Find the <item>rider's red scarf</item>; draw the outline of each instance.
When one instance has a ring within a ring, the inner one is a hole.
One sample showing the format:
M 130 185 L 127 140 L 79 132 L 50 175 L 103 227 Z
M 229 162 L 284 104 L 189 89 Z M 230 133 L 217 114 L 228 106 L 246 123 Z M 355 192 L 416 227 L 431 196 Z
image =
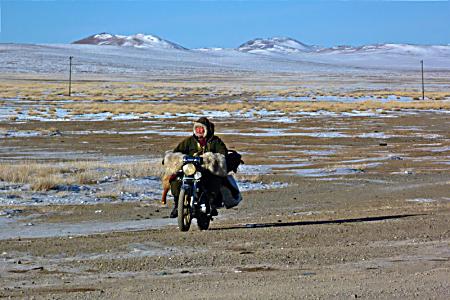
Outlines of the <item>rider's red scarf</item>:
M 201 147 L 205 147 L 207 142 L 206 138 L 204 137 L 199 137 L 198 140 L 200 144 Z

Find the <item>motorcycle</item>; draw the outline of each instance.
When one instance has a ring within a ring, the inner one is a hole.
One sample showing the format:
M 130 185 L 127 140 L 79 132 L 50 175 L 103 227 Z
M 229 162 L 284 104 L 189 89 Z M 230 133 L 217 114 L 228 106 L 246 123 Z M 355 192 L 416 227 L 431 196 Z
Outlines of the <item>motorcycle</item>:
M 170 187 L 170 182 L 176 180 L 180 182 L 180 190 L 177 201 L 177 219 L 180 231 L 188 231 L 193 218 L 197 219 L 197 223 L 200 230 L 207 230 L 213 217 L 217 215 L 217 210 L 214 208 L 223 207 L 228 209 L 236 206 L 241 202 L 242 198 L 239 188 L 233 176 L 226 172 L 228 171 L 236 173 L 239 166 L 242 162 L 240 154 L 233 150 L 229 150 L 226 158 L 222 155 L 209 152 L 205 153 L 201 156 L 191 156 L 170 152 L 166 154 L 162 164 L 166 166 L 166 175 L 163 176 L 163 194 L 162 203 L 165 204 L 165 198 Z M 213 178 L 209 176 L 217 176 L 217 178 Z M 209 191 L 210 186 L 212 190 Z
M 203 161 L 203 157 L 189 156 L 183 156 L 183 166 L 179 172 L 178 177 L 182 182 L 180 193 L 178 199 L 178 224 L 180 231 L 188 231 L 191 225 L 192 219 L 196 218 L 199 230 L 207 230 L 213 217 L 211 214 L 211 205 L 207 189 L 204 184 L 202 178 L 204 177 L 205 171 L 202 167 Z

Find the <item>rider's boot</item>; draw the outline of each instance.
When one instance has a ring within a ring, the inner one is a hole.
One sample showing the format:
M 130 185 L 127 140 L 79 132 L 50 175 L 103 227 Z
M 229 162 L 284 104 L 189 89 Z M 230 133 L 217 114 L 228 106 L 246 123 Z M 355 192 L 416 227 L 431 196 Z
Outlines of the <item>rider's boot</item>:
M 216 208 L 217 207 L 211 206 L 211 209 L 210 214 L 213 218 L 213 216 L 217 216 L 218 214 L 218 212 Z
M 178 216 L 178 211 L 177 207 L 174 207 L 170 214 L 170 218 L 177 218 Z
M 209 198 L 209 201 L 211 210 L 210 211 L 210 216 L 212 216 L 213 217 L 218 215 L 218 213 L 217 209 L 219 206 L 216 200 L 217 198 L 216 194 L 214 193 L 210 193 L 208 194 Z
M 175 200 L 173 209 L 170 214 L 170 218 L 177 218 L 178 216 L 178 202 L 176 198 Z

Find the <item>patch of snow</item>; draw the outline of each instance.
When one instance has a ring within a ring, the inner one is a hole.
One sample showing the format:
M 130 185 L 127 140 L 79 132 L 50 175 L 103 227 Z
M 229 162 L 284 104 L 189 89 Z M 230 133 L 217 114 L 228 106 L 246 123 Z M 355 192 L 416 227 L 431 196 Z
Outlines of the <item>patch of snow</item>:
M 240 173 L 248 175 L 253 175 L 268 174 L 272 173 L 272 169 L 270 166 L 266 165 L 255 165 L 243 164 L 245 165 L 240 165 L 238 171 Z
M 0 129 L 0 138 L 13 138 L 30 137 L 34 137 L 44 135 L 44 133 L 39 131 L 13 131 L 15 130 L 1 131 Z
M 338 138 L 349 137 L 351 136 L 338 132 L 287 132 L 284 130 L 276 128 L 262 128 L 257 129 L 264 132 L 249 132 L 227 131 L 217 132 L 218 135 L 229 135 L 246 136 L 261 137 L 292 136 L 304 136 L 322 138 Z
M 284 188 L 288 186 L 288 183 L 275 182 L 269 183 L 265 183 L 261 182 L 257 183 L 248 181 L 238 181 L 237 183 L 240 191 L 242 192 L 254 190 L 258 190 L 277 189 Z
M 373 96 L 364 96 L 356 98 L 354 97 L 350 97 L 334 96 L 330 95 L 328 96 L 302 96 L 298 97 L 290 96 L 286 97 L 278 96 L 260 96 L 255 98 L 256 101 L 271 101 L 278 102 L 282 101 L 295 102 L 330 102 L 353 103 L 371 101 L 384 103 L 393 101 L 400 102 L 410 102 L 414 100 L 410 97 L 405 97 L 403 96 L 399 97 L 394 95 L 390 95 L 384 98 L 380 98 Z
M 356 135 L 355 137 L 362 138 L 366 138 L 383 139 L 387 139 L 396 137 L 400 137 L 400 135 L 389 135 L 382 132 L 373 132 L 371 133 L 364 133 Z
M 301 150 L 297 152 L 300 152 L 308 155 L 317 156 L 327 156 L 331 155 L 336 154 L 337 151 L 335 150 Z
M 446 152 L 450 151 L 450 146 L 444 146 L 440 147 L 432 147 L 426 148 L 422 148 L 420 149 L 424 151 L 437 152 Z
M 414 199 L 408 199 L 405 201 L 410 202 L 425 203 L 429 203 L 436 202 L 436 200 L 428 198 L 416 198 Z

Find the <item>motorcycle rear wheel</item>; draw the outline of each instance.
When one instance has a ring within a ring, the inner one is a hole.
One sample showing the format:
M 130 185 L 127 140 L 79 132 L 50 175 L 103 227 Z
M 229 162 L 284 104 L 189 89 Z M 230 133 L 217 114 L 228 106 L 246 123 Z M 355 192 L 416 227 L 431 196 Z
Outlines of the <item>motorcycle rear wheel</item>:
M 208 230 L 210 223 L 210 217 L 207 215 L 201 212 L 197 218 L 197 224 L 199 229 L 202 230 Z
M 178 199 L 178 226 L 180 231 L 188 231 L 190 227 L 192 219 L 191 217 L 190 196 L 186 192 L 184 189 L 181 189 Z

